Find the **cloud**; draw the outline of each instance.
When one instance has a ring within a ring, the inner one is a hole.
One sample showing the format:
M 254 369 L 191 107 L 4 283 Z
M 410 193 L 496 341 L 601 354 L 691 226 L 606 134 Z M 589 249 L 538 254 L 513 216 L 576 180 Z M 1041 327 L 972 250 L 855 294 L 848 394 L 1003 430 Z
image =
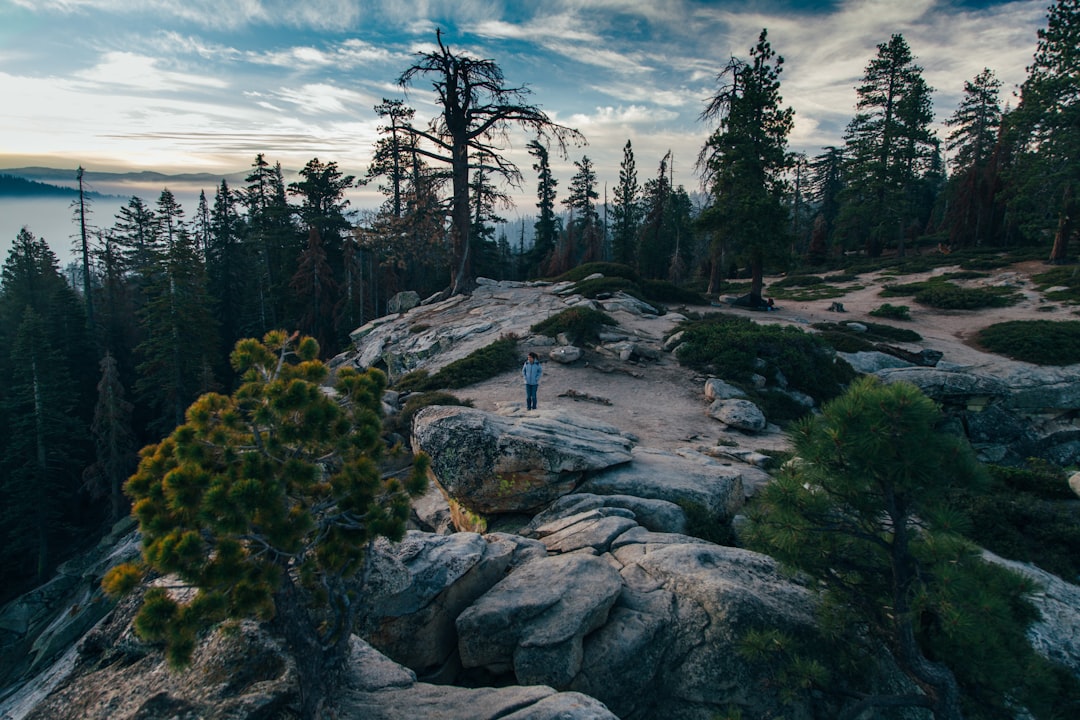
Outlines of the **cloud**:
M 384 47 L 379 47 L 359 39 L 353 38 L 325 49 L 309 46 L 292 46 L 282 50 L 250 52 L 246 56 L 249 61 L 257 65 L 267 65 L 299 71 L 333 68 L 339 70 L 348 70 L 359 66 L 400 61 L 405 61 L 407 56 Z
M 592 114 L 575 113 L 570 117 L 569 124 L 585 131 L 591 127 L 601 129 L 606 126 L 619 125 L 619 126 L 662 123 L 677 118 L 680 114 L 670 111 L 656 109 L 638 105 L 615 107 L 611 106 L 597 107 Z
M 275 99 L 292 106 L 302 114 L 316 116 L 326 113 L 333 114 L 349 114 L 359 112 L 369 112 L 378 99 L 368 94 L 326 83 L 312 83 L 295 88 L 282 88 L 274 93 Z
M 105 54 L 97 64 L 91 68 L 74 73 L 75 77 L 98 86 L 111 86 L 132 91 L 177 93 L 184 89 L 199 88 L 225 88 L 229 84 L 222 79 L 197 73 L 183 73 L 160 69 L 158 58 L 121 51 L 113 51 Z

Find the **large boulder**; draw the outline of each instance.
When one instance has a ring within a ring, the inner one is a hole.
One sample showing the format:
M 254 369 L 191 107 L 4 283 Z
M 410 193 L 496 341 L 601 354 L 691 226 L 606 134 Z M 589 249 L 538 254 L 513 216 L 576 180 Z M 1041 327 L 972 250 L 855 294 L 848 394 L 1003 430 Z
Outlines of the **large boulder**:
M 746 399 L 733 398 L 731 399 L 718 399 L 709 406 L 706 412 L 711 417 L 734 429 L 752 433 L 761 432 L 767 428 L 767 421 L 764 414 L 757 405 Z
M 614 427 L 570 413 L 544 410 L 528 414 L 512 409 L 501 415 L 467 407 L 449 406 L 430 406 L 418 412 L 413 421 L 413 447 L 430 455 L 433 478 L 452 500 L 471 511 L 482 515 L 538 511 L 557 498 L 573 490 L 587 474 L 629 462 L 634 441 Z
M 484 538 L 474 533 L 457 533 L 446 537 L 413 531 L 398 543 L 378 542 L 367 587 L 363 588 L 370 610 L 366 625 L 368 641 L 392 659 L 413 669 L 424 679 L 447 681 L 457 670 L 455 621 L 461 612 L 503 577 L 507 570 L 527 557 L 546 556 L 546 550 L 539 542 L 507 536 Z
M 465 668 L 482 668 L 496 676 L 512 673 L 518 684 L 542 684 L 565 689 L 582 670 L 582 644 L 585 637 L 603 625 L 622 588 L 620 574 L 605 560 L 590 555 L 575 553 L 529 561 L 501 581 L 458 617 L 459 651 Z
M 540 685 L 468 688 L 417 682 L 416 676 L 407 668 L 393 662 L 359 639 L 353 638 L 349 686 L 338 698 L 341 716 L 369 720 L 618 720 L 600 701 L 576 692 L 558 692 L 551 688 Z
M 633 461 L 629 464 L 611 468 L 590 478 L 578 488 L 578 492 L 602 495 L 620 495 L 661 500 L 680 505 L 697 506 L 719 522 L 729 521 L 744 504 L 747 486 L 755 486 L 769 478 L 763 470 L 745 465 L 721 462 L 689 448 L 673 452 L 650 448 L 635 448 L 632 453 Z

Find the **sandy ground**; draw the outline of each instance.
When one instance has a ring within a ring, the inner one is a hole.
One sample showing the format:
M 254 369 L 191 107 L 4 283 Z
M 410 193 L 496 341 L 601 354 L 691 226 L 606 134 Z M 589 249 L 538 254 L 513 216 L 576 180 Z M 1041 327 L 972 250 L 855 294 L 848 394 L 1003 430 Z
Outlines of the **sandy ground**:
M 574 412 L 608 423 L 637 437 L 640 445 L 668 449 L 726 446 L 734 443 L 747 450 L 770 450 L 786 448 L 786 437 L 777 429 L 753 435 L 731 430 L 705 415 L 704 376 L 680 366 L 668 353 L 659 362 L 625 363 L 591 353 L 569 366 L 546 360 L 546 347 L 535 347 L 545 364 L 539 394 L 540 409 Z M 1076 308 L 1045 302 L 1028 279 L 1048 268 L 1042 262 L 1027 262 L 992 272 L 989 278 L 957 282 L 963 285 L 1008 284 L 1024 295 L 1024 301 L 1012 307 L 974 311 L 939 311 L 917 305 L 909 298 L 882 298 L 878 293 L 882 284 L 914 282 L 955 268 L 941 268 L 928 273 L 901 276 L 862 275 L 858 280 L 839 286 L 851 288 L 844 297 L 806 302 L 781 301 L 779 310 L 770 313 L 724 308 L 728 312 L 743 314 L 759 322 L 790 323 L 805 327 L 818 322 L 870 321 L 912 328 L 925 338 L 920 344 L 897 344 L 912 350 L 929 348 L 943 352 L 942 362 L 992 373 L 1014 362 L 979 350 L 970 343 L 977 330 L 1000 321 L 1022 319 L 1076 319 Z M 510 372 L 457 392 L 484 410 L 524 408 L 524 392 L 519 373 Z M 673 312 L 651 320 L 619 312 L 613 314 L 623 330 L 660 342 L 682 317 Z M 904 322 L 871 317 L 867 313 L 885 303 L 910 306 L 912 321 Z M 846 312 L 840 313 L 828 310 L 833 302 L 842 302 Z M 716 311 L 715 307 L 688 308 L 700 312 Z M 1038 309 L 1053 305 L 1052 312 Z

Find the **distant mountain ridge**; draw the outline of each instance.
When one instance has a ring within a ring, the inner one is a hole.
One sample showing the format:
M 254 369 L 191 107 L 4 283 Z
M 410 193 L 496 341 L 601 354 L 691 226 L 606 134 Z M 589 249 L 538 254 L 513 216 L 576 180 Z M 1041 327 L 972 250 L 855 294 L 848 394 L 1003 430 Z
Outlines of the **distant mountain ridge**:
M 224 174 L 206 173 L 193 173 L 167 174 L 154 171 L 122 172 L 111 172 L 84 170 L 84 181 L 89 183 L 98 182 L 136 182 L 160 184 L 172 181 L 187 183 L 211 183 L 216 186 L 222 178 L 231 183 L 243 181 L 248 173 L 244 171 Z M 63 169 L 33 166 L 17 168 L 0 168 L 0 173 L 40 182 L 55 183 L 75 183 L 77 169 Z
M 61 186 L 24 178 L 0 171 L 0 197 L 78 197 L 77 189 L 69 186 Z M 85 196 L 89 198 L 103 198 L 108 196 L 96 191 L 85 191 Z

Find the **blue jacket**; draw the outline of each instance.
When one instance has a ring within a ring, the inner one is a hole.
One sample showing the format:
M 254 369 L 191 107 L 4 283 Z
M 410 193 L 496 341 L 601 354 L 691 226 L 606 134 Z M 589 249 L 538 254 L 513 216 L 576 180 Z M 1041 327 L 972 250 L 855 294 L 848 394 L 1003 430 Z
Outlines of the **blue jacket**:
M 526 361 L 522 369 L 522 374 L 526 385 L 538 385 L 542 374 L 542 367 L 539 361 L 529 363 L 531 362 Z

